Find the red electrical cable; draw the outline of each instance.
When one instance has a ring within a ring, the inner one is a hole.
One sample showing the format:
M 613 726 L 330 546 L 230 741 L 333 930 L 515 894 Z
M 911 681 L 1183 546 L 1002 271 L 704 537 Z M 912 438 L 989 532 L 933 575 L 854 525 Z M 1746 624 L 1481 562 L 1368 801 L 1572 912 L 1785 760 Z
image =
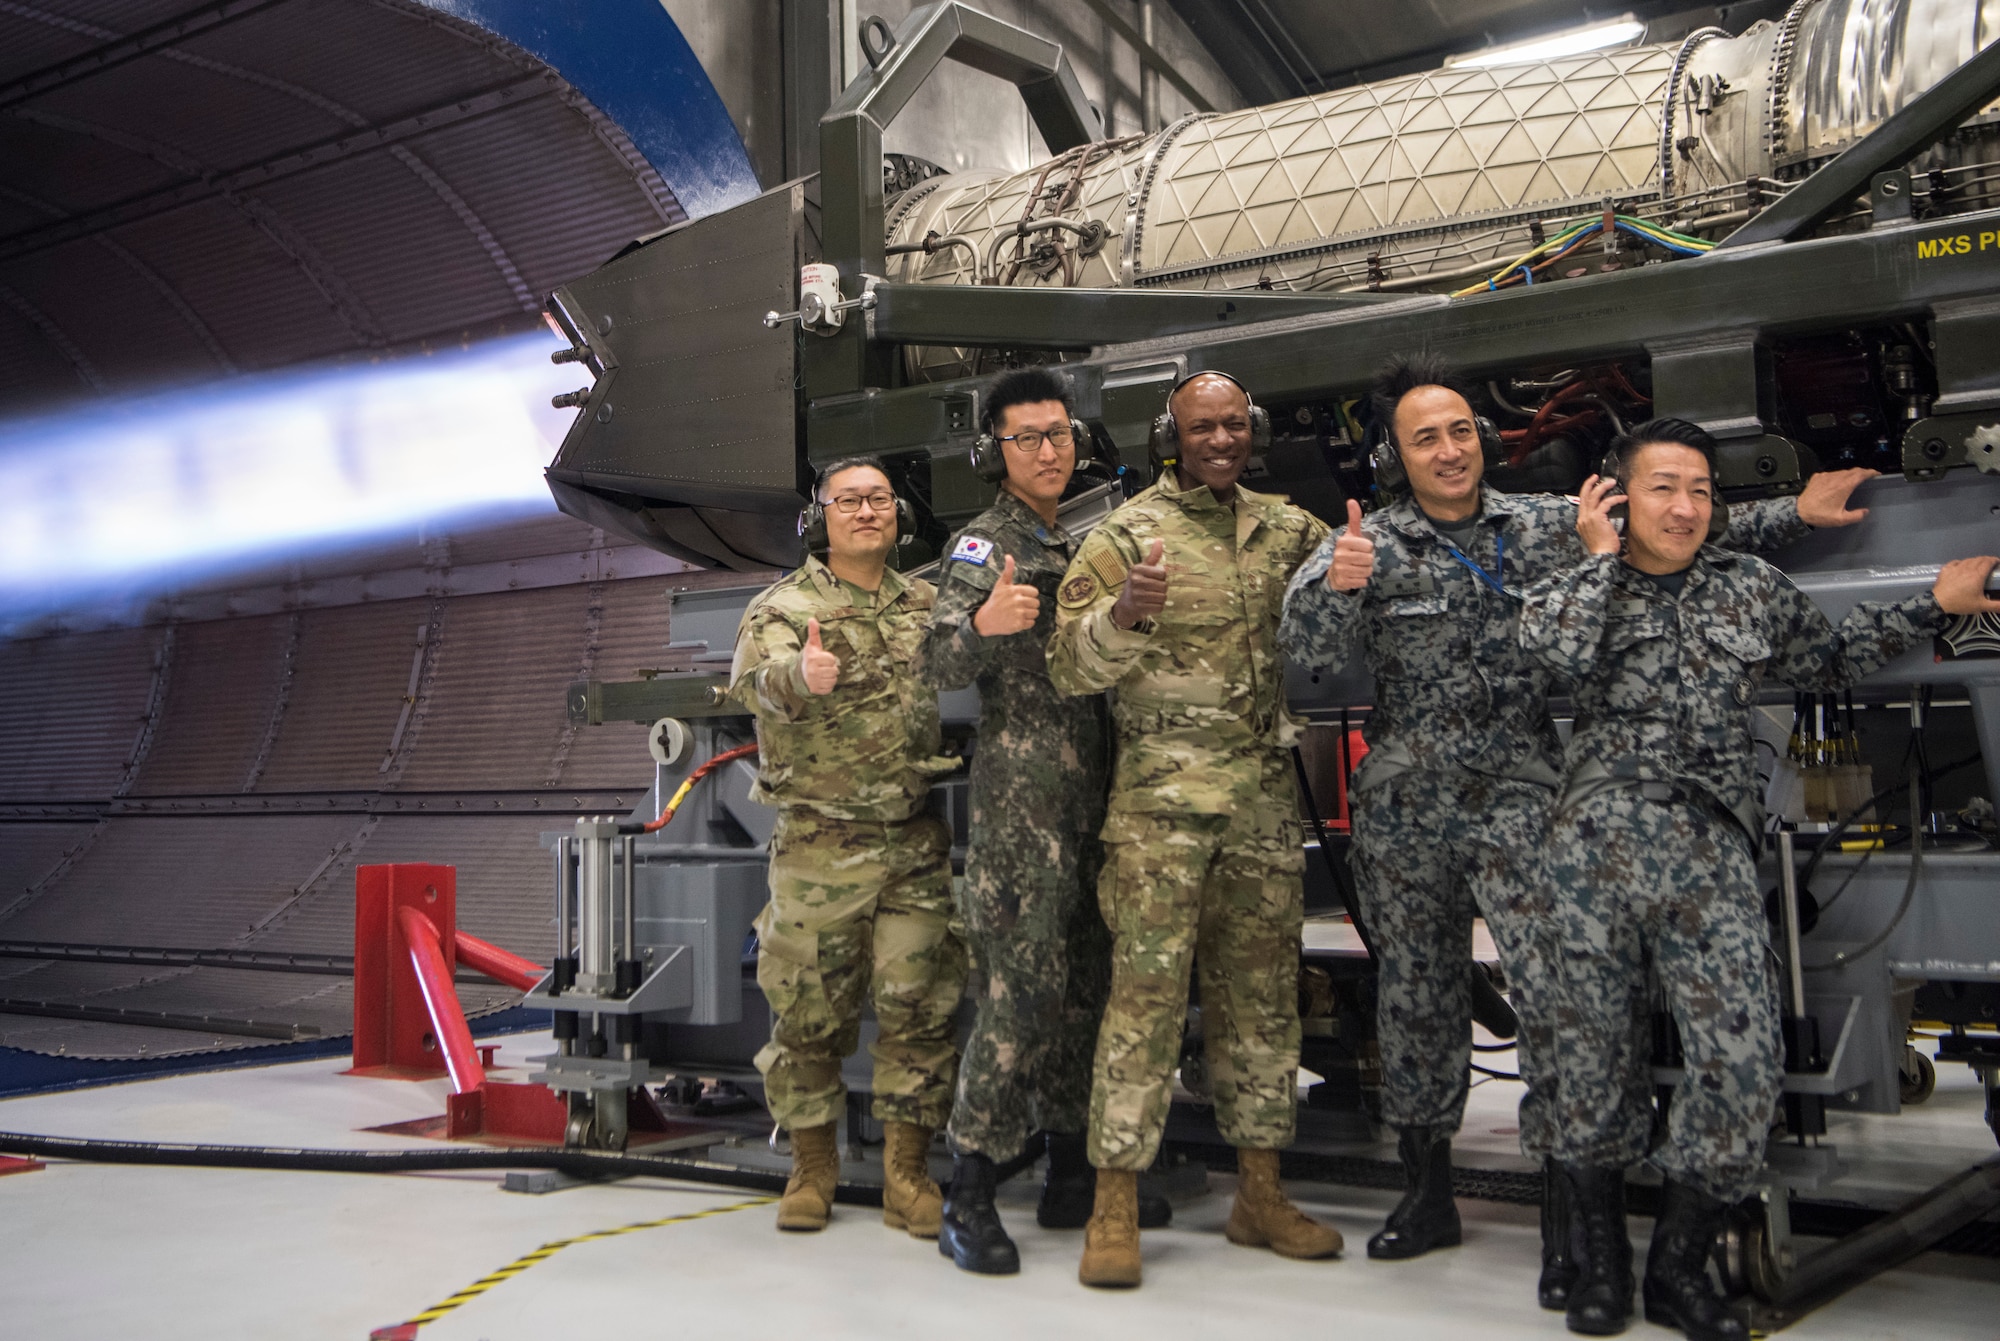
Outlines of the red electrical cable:
M 649 833 L 655 832 L 670 823 L 680 805 L 696 783 L 715 769 L 733 760 L 756 754 L 759 746 L 752 744 L 732 749 L 716 755 L 693 770 L 683 782 L 657 819 L 643 825 L 640 832 Z

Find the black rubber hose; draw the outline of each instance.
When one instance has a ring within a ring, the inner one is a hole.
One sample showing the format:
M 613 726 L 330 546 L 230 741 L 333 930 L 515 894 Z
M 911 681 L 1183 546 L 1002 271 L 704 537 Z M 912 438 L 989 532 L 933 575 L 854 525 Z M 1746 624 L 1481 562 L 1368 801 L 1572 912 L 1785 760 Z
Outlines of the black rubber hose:
M 0 1152 L 99 1163 L 375 1174 L 494 1169 L 547 1169 L 584 1179 L 647 1176 L 773 1193 L 782 1192 L 787 1176 L 660 1156 L 563 1149 L 335 1150 L 101 1140 L 0 1131 Z M 841 1183 L 834 1198 L 845 1205 L 880 1206 L 881 1188 Z
M 1800 887 L 1807 885 L 1816 872 L 1821 860 L 1848 831 L 1854 822 L 1874 807 L 1905 791 L 1910 784 L 1907 776 L 1878 793 L 1835 824 L 1817 843 L 1799 880 Z M 1930 779 L 1934 782 L 1982 761 L 1983 755 L 1975 753 L 1931 772 Z M 1906 766 L 1910 757 L 1907 751 L 1904 762 Z
M 1311 786 L 1301 751 L 1294 745 L 1291 752 L 1306 811 L 1311 823 L 1320 854 L 1334 883 L 1336 891 L 1350 922 L 1369 957 L 1379 963 L 1379 957 L 1360 913 L 1357 894 L 1349 888 L 1333 858 L 1327 835 Z

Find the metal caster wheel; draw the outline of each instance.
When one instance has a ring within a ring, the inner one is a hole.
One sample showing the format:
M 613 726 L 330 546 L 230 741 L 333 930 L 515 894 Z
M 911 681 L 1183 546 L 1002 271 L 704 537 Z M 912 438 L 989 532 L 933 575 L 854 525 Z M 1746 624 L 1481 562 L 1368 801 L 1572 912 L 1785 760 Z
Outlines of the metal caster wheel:
M 1931 1097 L 1936 1088 L 1936 1071 L 1932 1058 L 1907 1045 L 1899 1073 L 1901 1102 L 1905 1105 L 1920 1105 Z

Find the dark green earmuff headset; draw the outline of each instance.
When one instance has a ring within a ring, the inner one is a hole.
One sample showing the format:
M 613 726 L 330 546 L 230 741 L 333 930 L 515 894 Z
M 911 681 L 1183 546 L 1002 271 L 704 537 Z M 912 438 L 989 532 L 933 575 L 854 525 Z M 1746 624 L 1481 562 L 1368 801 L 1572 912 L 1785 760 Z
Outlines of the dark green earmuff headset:
M 826 476 L 823 472 L 816 475 L 813 483 L 811 500 L 798 516 L 797 531 L 808 551 L 816 555 L 826 552 L 829 542 L 825 510 L 821 498 Z M 891 483 L 891 491 L 895 498 L 896 544 L 902 546 L 913 543 L 916 538 L 916 517 L 913 509 Z M 857 467 L 843 466 L 843 470 Z
M 1389 426 L 1385 424 L 1371 425 L 1366 438 L 1366 445 L 1374 467 L 1374 477 L 1378 487 L 1390 492 L 1401 492 L 1407 490 L 1408 476 Z M 1506 457 L 1504 444 L 1497 426 L 1484 415 L 1475 415 L 1474 420 L 1481 448 L 1484 467 L 1489 470 L 1505 461 Z
M 1178 437 L 1179 429 L 1170 407 L 1172 398 L 1183 388 L 1198 377 L 1209 376 L 1220 377 L 1243 391 L 1249 406 L 1252 451 L 1257 453 L 1268 449 L 1271 441 L 1271 423 L 1268 413 L 1255 403 L 1248 390 L 1234 376 L 1218 370 L 1202 370 L 1188 375 L 1176 383 L 1167 395 L 1168 409 L 1153 420 L 1148 443 L 1149 459 L 1156 471 L 1178 463 L 1180 452 Z
M 1605 453 L 1598 470 L 1599 476 L 1609 476 L 1616 479 L 1620 493 L 1630 493 L 1628 479 L 1630 448 L 1620 449 L 1620 439 L 1614 441 L 1612 448 Z M 1711 513 L 1705 543 L 1716 543 L 1722 539 L 1728 528 L 1729 519 L 1727 502 L 1712 482 Z M 1614 520 L 1627 520 L 1630 514 L 1626 504 L 1617 504 L 1607 514 Z M 1688 445 L 1669 439 L 1649 439 L 1631 444 L 1641 446 L 1656 442 L 1665 442 L 1671 445 Z M 1656 420 L 1651 422 L 1684 424 L 1688 421 L 1670 420 Z M 1713 469 L 1715 453 L 1708 453 Z
M 992 415 L 987 417 L 985 429 L 970 448 L 970 463 L 977 477 L 987 483 L 997 484 L 1007 478 L 1004 445 L 993 432 L 995 426 Z M 1069 422 L 1078 465 L 1094 456 L 1094 443 L 1090 429 L 1082 420 L 1072 417 Z

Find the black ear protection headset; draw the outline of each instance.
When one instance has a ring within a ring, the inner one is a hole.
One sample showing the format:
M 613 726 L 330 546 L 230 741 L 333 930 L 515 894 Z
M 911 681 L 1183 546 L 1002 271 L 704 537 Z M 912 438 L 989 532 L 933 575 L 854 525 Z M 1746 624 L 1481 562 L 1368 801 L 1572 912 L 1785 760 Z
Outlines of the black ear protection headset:
M 985 427 L 970 449 L 970 463 L 977 477 L 987 483 L 997 484 L 1007 478 L 1004 444 L 994 433 L 996 416 L 989 412 L 985 417 Z M 1077 464 L 1094 457 L 1094 441 L 1088 425 L 1073 416 L 1069 421 Z
M 1183 388 L 1197 378 L 1207 376 L 1220 377 L 1241 389 L 1249 403 L 1252 451 L 1257 453 L 1269 448 L 1271 440 L 1271 423 L 1267 411 L 1255 404 L 1247 389 L 1230 374 L 1216 370 L 1204 370 L 1190 374 L 1178 381 L 1168 393 L 1166 411 L 1153 420 L 1148 445 L 1150 462 L 1156 471 L 1177 464 L 1180 456 L 1179 429 L 1171 408 L 1171 400 Z
M 821 499 L 826 477 L 823 471 L 815 476 L 811 500 L 798 516 L 797 529 L 808 551 L 815 554 L 822 554 L 829 548 L 829 542 L 825 506 Z M 916 520 L 914 509 L 895 489 L 891 481 L 891 491 L 895 499 L 894 510 L 897 530 L 896 545 L 903 546 L 913 543 L 916 538 Z M 842 470 L 858 468 L 846 465 Z
M 1367 444 L 1373 464 L 1375 482 L 1384 490 L 1398 492 L 1407 489 L 1408 477 L 1389 424 L 1379 423 L 1371 425 L 1367 438 Z M 1474 421 L 1480 444 L 1484 467 L 1489 470 L 1505 461 L 1505 446 L 1498 429 L 1492 421 L 1483 415 L 1474 415 Z
M 1618 445 L 1621 437 L 1605 454 L 1599 466 L 1599 475 L 1616 479 L 1619 493 L 1629 493 L 1629 472 L 1631 448 L 1664 441 L 1672 445 L 1685 445 L 1670 439 L 1647 439 L 1620 450 Z M 1729 521 L 1728 504 L 1711 480 L 1711 511 L 1705 543 L 1715 543 L 1721 540 L 1727 531 Z M 1629 509 L 1625 503 L 1612 506 L 1607 515 L 1613 520 L 1628 521 Z M 1716 465 L 1714 454 L 1708 453 L 1712 471 Z

